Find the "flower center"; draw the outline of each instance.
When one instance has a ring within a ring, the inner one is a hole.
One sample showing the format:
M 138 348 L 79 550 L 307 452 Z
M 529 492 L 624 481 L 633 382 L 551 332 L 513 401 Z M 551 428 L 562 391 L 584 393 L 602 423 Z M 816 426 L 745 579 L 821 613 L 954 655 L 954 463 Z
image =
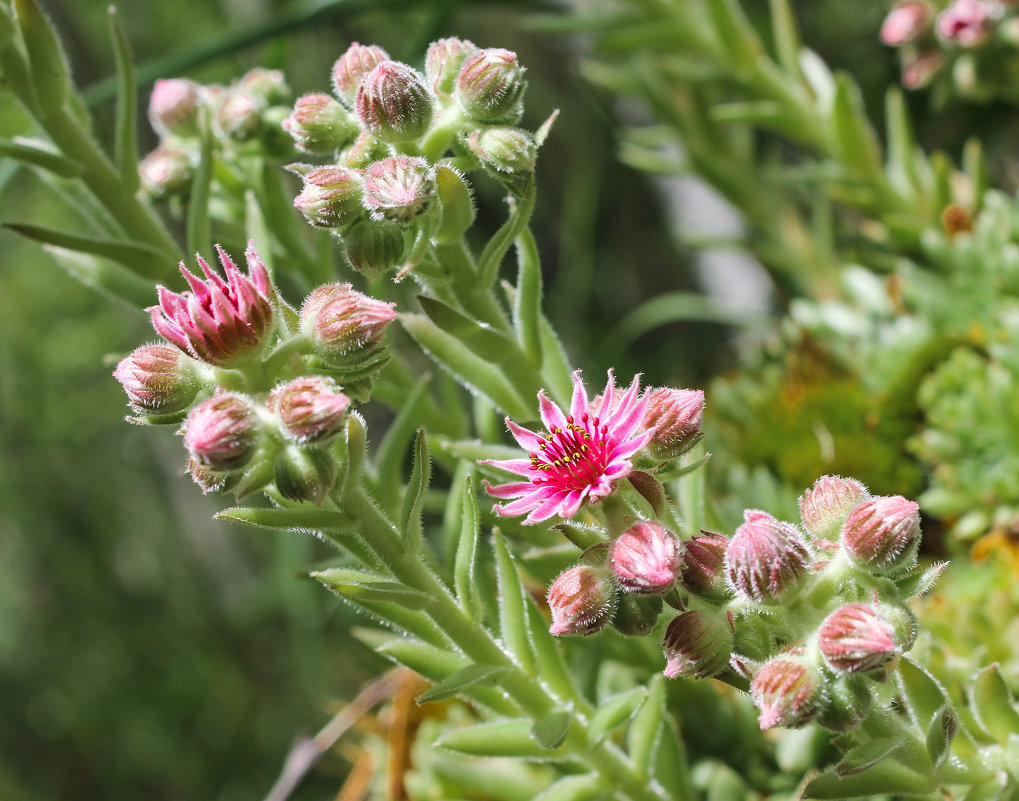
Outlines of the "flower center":
M 608 462 L 607 425 L 601 425 L 598 417 L 591 418 L 585 413 L 578 425 L 572 415 L 566 418 L 567 428 L 556 427 L 543 437 L 539 437 L 540 452 L 530 452 L 531 470 L 544 472 L 545 478 L 533 478 L 531 482 L 537 485 L 548 483 L 554 484 L 569 490 L 577 490 L 594 485 L 603 473 Z

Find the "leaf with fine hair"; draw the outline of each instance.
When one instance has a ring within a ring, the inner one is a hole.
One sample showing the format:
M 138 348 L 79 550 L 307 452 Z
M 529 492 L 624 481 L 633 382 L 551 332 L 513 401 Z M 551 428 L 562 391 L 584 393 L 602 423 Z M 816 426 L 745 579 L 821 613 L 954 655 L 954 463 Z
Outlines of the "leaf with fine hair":
M 508 651 L 528 675 L 535 675 L 534 658 L 529 631 L 529 621 L 526 611 L 526 593 L 514 560 L 501 533 L 495 532 L 494 545 L 499 595 L 500 633 Z
M 424 429 L 419 429 L 414 443 L 414 462 L 410 480 L 405 491 L 400 518 L 400 526 L 408 553 L 416 554 L 420 548 L 423 528 L 422 517 L 422 504 L 431 478 L 431 461 Z
M 115 6 L 110 6 L 108 12 L 110 35 L 116 62 L 117 76 L 117 94 L 115 128 L 115 159 L 121 178 L 127 191 L 131 193 L 136 192 L 139 186 L 138 159 L 136 139 L 137 111 L 137 89 L 133 58 Z

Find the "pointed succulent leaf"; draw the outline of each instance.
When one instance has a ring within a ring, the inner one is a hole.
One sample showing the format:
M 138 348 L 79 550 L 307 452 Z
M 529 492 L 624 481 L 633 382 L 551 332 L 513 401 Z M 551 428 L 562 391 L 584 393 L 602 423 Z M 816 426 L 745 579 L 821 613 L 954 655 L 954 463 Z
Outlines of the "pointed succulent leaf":
M 972 710 L 979 725 L 988 735 L 1000 742 L 1006 742 L 1011 735 L 1019 735 L 1019 715 L 1014 706 L 1010 691 L 996 664 L 983 668 L 974 678 L 971 691 Z
M 932 776 L 925 776 L 913 771 L 894 759 L 884 759 L 862 772 L 842 777 L 834 773 L 823 773 L 809 782 L 803 791 L 802 797 L 806 799 L 841 799 L 882 794 L 890 794 L 899 793 L 911 795 L 921 795 L 932 792 L 937 787 L 937 780 Z
M 542 760 L 562 756 L 557 750 L 543 749 L 531 736 L 533 720 L 529 718 L 500 719 L 499 720 L 468 726 L 450 731 L 436 741 L 436 746 L 472 756 L 491 757 L 511 757 Z
M 533 801 L 604 801 L 613 795 L 613 789 L 606 786 L 605 781 L 597 774 L 566 776 L 561 778 L 533 799 Z
M 534 658 L 529 633 L 529 621 L 526 611 L 526 593 L 514 560 L 502 535 L 496 532 L 494 543 L 499 594 L 500 626 L 501 635 L 507 649 L 528 675 L 534 675 Z
M 424 496 L 430 482 L 431 470 L 431 463 L 424 429 L 418 429 L 414 450 L 414 462 L 411 477 L 405 492 L 401 514 L 401 527 L 408 552 L 417 553 L 420 544 L 422 533 L 422 507 Z
M 896 585 L 903 599 L 909 599 L 924 594 L 932 588 L 948 565 L 948 562 L 937 562 L 922 571 L 917 570 L 911 572 L 902 578 L 894 580 Z
M 543 749 L 556 749 L 566 740 L 573 718 L 573 712 L 572 703 L 555 707 L 536 719 L 530 733 L 535 740 Z
M 600 705 L 592 717 L 588 727 L 588 735 L 592 742 L 599 741 L 608 735 L 614 729 L 632 718 L 648 698 L 648 690 L 643 687 L 638 687 L 609 699 Z
M 932 721 L 926 737 L 926 744 L 927 750 L 936 770 L 940 766 L 949 753 L 950 746 L 960 726 L 959 720 L 950 705 L 946 705 L 937 713 Z
M 628 751 L 638 775 L 647 776 L 654 753 L 655 745 L 659 735 L 659 730 L 663 723 L 665 692 L 664 678 L 659 674 L 652 679 L 647 700 L 640 708 L 630 725 L 628 736 Z
M 925 670 L 914 662 L 904 658 L 899 662 L 898 675 L 905 702 L 913 717 L 922 730 L 926 732 L 935 716 L 949 701 L 947 694 L 939 682 Z
M 416 698 L 418 705 L 447 699 L 456 696 L 466 689 L 478 684 L 495 685 L 501 676 L 507 672 L 507 667 L 478 664 L 472 664 L 464 667 L 439 682 Z
M 895 737 L 879 737 L 865 742 L 847 753 L 834 769 L 836 775 L 842 777 L 855 775 L 863 772 L 889 756 L 899 748 L 901 744 Z

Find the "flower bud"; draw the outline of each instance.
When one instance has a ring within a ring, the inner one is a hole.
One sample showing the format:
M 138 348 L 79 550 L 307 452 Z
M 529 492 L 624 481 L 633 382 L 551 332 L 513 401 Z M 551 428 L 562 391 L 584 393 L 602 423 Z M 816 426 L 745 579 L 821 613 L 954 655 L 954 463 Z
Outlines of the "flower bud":
M 694 443 L 700 434 L 704 405 L 704 392 L 700 390 L 665 388 L 651 390 L 648 400 L 648 407 L 643 420 L 644 427 L 653 433 L 648 447 L 651 454 L 658 459 L 670 459 L 682 454 Z
M 393 303 L 382 302 L 354 290 L 349 283 L 325 285 L 316 289 L 306 298 L 301 311 L 301 328 L 303 333 L 311 338 L 316 353 L 328 363 L 346 363 L 353 357 L 373 350 L 381 343 L 386 327 L 396 316 Z
M 726 600 L 731 596 L 731 589 L 726 579 L 725 557 L 729 544 L 729 539 L 719 534 L 702 531 L 702 534 L 682 542 L 682 564 L 679 581 L 686 590 L 700 597 L 719 602 Z
M 536 146 L 532 135 L 521 129 L 500 127 L 471 132 L 467 140 L 468 146 L 484 165 L 502 172 L 530 172 L 534 170 L 536 155 Z
M 333 455 L 326 450 L 289 445 L 278 454 L 274 466 L 274 482 L 279 493 L 288 500 L 300 502 L 310 502 L 321 506 L 332 487 L 338 471 L 338 466 Z
M 825 699 L 820 672 L 810 661 L 803 649 L 797 649 L 772 659 L 761 667 L 751 682 L 750 693 L 753 701 L 760 711 L 758 721 L 761 729 L 766 730 L 776 726 L 797 727 L 808 722 L 819 713 Z
M 611 625 L 622 635 L 630 637 L 645 636 L 653 630 L 658 620 L 663 606 L 661 597 L 655 596 L 639 595 L 632 593 L 621 593 L 618 599 L 618 604 L 611 621 Z
M 387 143 L 398 143 L 414 141 L 422 137 L 430 128 L 434 112 L 432 98 L 422 75 L 408 65 L 395 61 L 383 61 L 364 77 L 356 92 L 355 109 L 363 129 Z
M 353 106 L 358 87 L 363 77 L 373 70 L 379 63 L 389 60 L 389 55 L 381 48 L 377 46 L 364 46 L 354 42 L 334 64 L 331 74 L 332 84 L 336 95 L 349 107 Z
M 330 165 L 314 169 L 303 176 L 304 184 L 302 191 L 294 198 L 294 204 L 312 225 L 323 228 L 339 228 L 355 222 L 363 215 L 362 198 L 363 184 L 361 176 L 357 171 L 340 166 Z
M 799 506 L 804 527 L 811 536 L 818 539 L 835 539 L 852 510 L 870 496 L 863 484 L 858 481 L 838 476 L 825 475 L 816 480 L 815 484 L 799 498 Z
M 268 105 L 273 105 L 287 103 L 291 96 L 290 90 L 283 72 L 279 70 L 256 67 L 245 74 L 238 83 L 238 88 L 262 100 Z
M 256 134 L 261 126 L 261 112 L 264 107 L 264 101 L 249 92 L 238 89 L 231 89 L 221 98 L 214 118 L 215 128 L 219 135 L 241 141 L 248 140 Z
M 915 90 L 924 88 L 931 84 L 946 62 L 944 54 L 937 50 L 928 50 L 921 52 L 903 64 L 902 73 L 902 83 L 906 89 Z
M 425 61 L 425 77 L 436 93 L 448 94 L 452 92 L 458 75 L 465 60 L 479 50 L 471 41 L 451 37 L 432 42 L 428 48 Z
M 192 459 L 200 465 L 215 471 L 231 471 L 245 466 L 255 452 L 259 438 L 259 420 L 249 399 L 239 395 L 224 393 L 205 400 L 192 409 L 184 425 L 185 444 Z
M 287 383 L 279 385 L 270 392 L 267 403 L 270 410 L 277 414 L 286 434 L 302 444 L 325 441 L 333 437 L 343 429 L 351 403 L 347 396 L 337 391 L 334 383 L 330 378 L 314 375 L 310 375 L 295 379 Z
M 887 46 L 900 46 L 913 41 L 930 28 L 934 18 L 934 10 L 930 4 L 924 0 L 906 0 L 895 5 L 887 15 L 880 30 L 880 39 Z
M 374 162 L 367 169 L 364 181 L 363 205 L 375 220 L 388 219 L 397 222 L 406 223 L 427 210 L 436 192 L 434 171 L 425 159 L 400 155 Z
M 146 193 L 155 199 L 186 192 L 190 187 L 194 174 L 194 167 L 191 156 L 183 151 L 169 148 L 158 148 L 143 158 L 138 167 L 140 182 Z
M 699 611 L 687 611 L 670 622 L 665 634 L 663 646 L 666 659 L 666 665 L 663 672 L 668 679 L 682 676 L 692 678 L 711 678 L 725 669 L 729 662 L 734 640 L 732 631 L 724 614 Z
M 153 344 L 140 347 L 119 362 L 113 374 L 122 385 L 128 397 L 130 407 L 139 415 L 163 415 L 182 411 L 188 407 L 198 391 L 200 384 L 195 372 L 193 362 L 178 349 L 164 345 Z
M 183 79 L 163 79 L 155 82 L 149 103 L 148 114 L 153 128 L 162 136 L 170 134 L 181 136 L 195 136 L 198 131 L 198 117 L 201 104 L 200 87 L 194 82 Z
M 386 272 L 402 264 L 404 259 L 405 245 L 403 229 L 399 224 L 385 220 L 379 221 L 366 220 L 356 224 L 343 238 L 346 258 L 353 267 L 371 279 L 378 278 Z
M 484 49 L 466 59 L 456 80 L 455 96 L 464 113 L 471 119 L 481 123 L 502 124 L 514 124 L 522 114 L 522 100 L 526 85 L 524 78 L 525 69 L 518 64 L 516 53 L 503 49 Z
M 909 566 L 915 562 L 920 537 L 918 504 L 899 496 L 884 496 L 870 499 L 859 505 L 852 511 L 842 528 L 841 540 L 844 551 L 853 563 L 879 573 L 888 573 Z
M 312 94 L 301 97 L 296 101 L 293 111 L 282 123 L 282 128 L 290 134 L 298 148 L 308 153 L 319 155 L 331 154 L 348 144 L 357 134 L 358 128 L 348 112 L 331 96 L 323 94 Z
M 578 565 L 564 571 L 549 587 L 547 599 L 552 615 L 551 633 L 557 636 L 577 634 L 589 635 L 603 628 L 611 618 L 615 604 L 615 591 L 610 574 L 603 569 L 587 565 Z
M 956 0 L 937 18 L 937 33 L 948 41 L 963 48 L 973 48 L 982 44 L 990 36 L 992 19 L 992 6 L 984 0 Z
M 841 673 L 865 672 L 879 668 L 891 661 L 899 652 L 894 636 L 894 628 L 873 607 L 865 604 L 849 604 L 836 609 L 823 621 L 818 634 L 818 646 L 831 670 Z
M 865 718 L 872 705 L 871 689 L 861 677 L 850 675 L 842 675 L 827 683 L 825 697 L 820 711 L 814 720 L 817 724 L 832 731 L 847 731 L 855 726 Z
M 230 471 L 222 472 L 214 470 L 189 457 L 188 464 L 186 471 L 204 494 L 229 491 L 238 485 L 243 474 L 239 471 Z
M 612 548 L 611 561 L 613 571 L 620 586 L 630 592 L 649 594 L 663 594 L 674 587 L 681 564 L 679 539 L 658 523 L 647 521 L 637 523 L 617 538 Z
M 742 596 L 761 603 L 774 602 L 795 588 L 802 576 L 807 572 L 810 561 L 809 551 L 799 531 L 792 525 L 778 520 L 763 511 L 747 510 L 744 514 L 745 522 L 736 530 L 726 553 L 726 572 L 730 585 Z

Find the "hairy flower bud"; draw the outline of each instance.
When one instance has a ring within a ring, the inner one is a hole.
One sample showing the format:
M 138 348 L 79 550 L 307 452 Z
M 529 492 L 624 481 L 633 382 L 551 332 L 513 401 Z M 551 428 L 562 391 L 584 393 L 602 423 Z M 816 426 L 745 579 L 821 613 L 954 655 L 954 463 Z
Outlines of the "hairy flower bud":
M 408 65 L 395 61 L 383 61 L 364 77 L 356 92 L 355 109 L 363 129 L 387 143 L 409 142 L 421 138 L 430 128 L 434 112 L 432 97 L 422 75 Z
M 515 124 L 522 112 L 522 100 L 526 85 L 524 78 L 525 69 L 518 64 L 516 53 L 508 50 L 492 48 L 479 51 L 471 56 L 464 62 L 455 84 L 455 96 L 464 113 L 471 119 L 481 123 L 500 124 Z
M 191 458 L 197 463 L 214 471 L 228 471 L 238 469 L 246 465 L 256 449 L 259 437 L 259 420 L 249 399 L 240 395 L 224 393 L 205 400 L 192 409 L 184 425 L 184 439 Z
M 274 465 L 274 482 L 279 493 L 288 500 L 300 502 L 310 502 L 320 506 L 326 498 L 334 483 L 338 470 L 338 466 L 333 455 L 326 450 L 289 445 L 277 455 Z
M 373 349 L 381 343 L 386 327 L 397 316 L 393 310 L 394 304 L 377 300 L 354 290 L 349 283 L 325 285 L 316 289 L 306 298 L 301 311 L 301 328 L 303 333 L 311 338 L 317 354 L 328 362 L 347 362 L 350 357 Z
M 799 506 L 804 527 L 811 536 L 820 539 L 832 539 L 837 537 L 842 526 L 852 510 L 870 496 L 863 484 L 856 480 L 837 476 L 826 475 L 816 480 L 815 484 L 799 498 Z
M 425 75 L 434 92 L 445 94 L 450 94 L 453 90 L 457 77 L 465 60 L 479 50 L 471 41 L 451 37 L 438 40 L 430 44 L 426 53 L 425 66 Z
M 366 220 L 355 225 L 343 238 L 346 258 L 353 267 L 371 279 L 378 278 L 386 272 L 402 264 L 404 259 L 405 247 L 403 228 L 399 224 L 385 220 L 378 221 Z
M 883 43 L 889 46 L 900 46 L 916 40 L 921 34 L 930 29 L 934 19 L 934 8 L 924 0 L 906 0 L 895 5 L 887 15 L 880 30 L 880 38 Z
M 660 615 L 663 606 L 661 597 L 628 593 L 619 593 L 618 604 L 613 615 L 611 622 L 612 627 L 625 636 L 637 637 L 649 634 L 654 628 Z
M 362 205 L 363 182 L 360 174 L 355 170 L 333 165 L 315 168 L 303 176 L 304 184 L 302 191 L 294 198 L 294 204 L 312 225 L 323 228 L 339 228 L 357 221 L 364 213 Z
M 734 641 L 733 633 L 724 614 L 701 611 L 687 611 L 670 622 L 665 634 L 663 646 L 666 659 L 664 674 L 668 679 L 681 676 L 693 678 L 707 678 L 717 675 L 728 665 Z
M 841 540 L 844 551 L 853 563 L 879 573 L 888 573 L 912 565 L 915 561 L 920 538 L 919 519 L 919 508 L 917 504 L 901 496 L 883 496 L 870 499 L 857 506 L 851 513 L 842 528 Z
M 536 146 L 532 135 L 526 131 L 516 128 L 499 127 L 473 131 L 467 139 L 468 146 L 484 165 L 501 172 L 524 173 L 534 171 L 536 156 Z
M 605 626 L 611 617 L 615 604 L 615 592 L 610 573 L 603 569 L 589 565 L 577 565 L 561 573 L 549 587 L 547 599 L 552 615 L 551 634 L 558 636 L 576 634 L 591 635 Z
M 946 40 L 963 48 L 974 48 L 984 43 L 990 35 L 992 22 L 992 6 L 984 0 L 956 0 L 937 18 L 937 33 Z
M 113 374 L 123 387 L 127 395 L 131 409 L 138 414 L 147 415 L 171 414 L 185 410 L 194 398 L 200 386 L 191 360 L 177 349 L 165 345 L 153 344 L 140 347 L 119 362 Z
M 185 192 L 190 188 L 195 170 L 191 155 L 181 150 L 160 147 L 151 152 L 139 163 L 138 170 L 141 184 L 146 193 L 153 198 L 160 198 Z
M 427 210 L 436 192 L 434 171 L 425 159 L 400 155 L 374 162 L 367 168 L 364 181 L 363 205 L 375 220 L 388 219 L 397 222 L 406 223 Z
M 647 594 L 661 594 L 667 592 L 675 586 L 678 572 L 681 566 L 681 542 L 671 533 L 657 522 L 645 521 L 636 524 L 618 537 L 612 547 L 611 562 L 613 571 L 620 586 L 631 592 Z
M 818 646 L 828 665 L 835 671 L 841 673 L 867 672 L 883 666 L 895 658 L 899 651 L 892 625 L 871 606 L 864 604 L 849 604 L 836 609 L 823 621 L 818 634 Z
M 758 722 L 763 731 L 777 726 L 798 727 L 808 722 L 819 713 L 825 698 L 820 672 L 811 662 L 808 655 L 801 649 L 777 656 L 768 662 L 756 673 L 751 684 L 750 693 L 753 701 L 760 711 Z
M 652 455 L 658 459 L 668 459 L 680 455 L 694 443 L 700 434 L 704 405 L 704 392 L 700 390 L 666 388 L 653 389 L 649 395 L 648 407 L 644 420 L 644 426 L 653 433 L 648 448 Z
M 291 95 L 284 73 L 279 70 L 256 67 L 245 74 L 237 84 L 238 88 L 262 100 L 269 105 L 273 105 L 288 102 Z
M 227 91 L 220 100 L 214 116 L 215 129 L 221 136 L 241 141 L 248 140 L 255 136 L 262 124 L 261 113 L 265 106 L 265 101 L 251 93 L 234 87 Z
M 679 581 L 686 590 L 700 597 L 715 601 L 723 601 L 730 597 L 732 592 L 726 578 L 725 556 L 729 545 L 729 539 L 719 534 L 704 532 L 700 535 L 682 542 L 682 564 Z
M 763 511 L 748 510 L 744 512 L 745 522 L 736 530 L 726 553 L 726 572 L 730 585 L 741 595 L 754 601 L 766 603 L 775 601 L 795 588 L 801 578 L 807 571 L 810 561 L 809 551 L 799 531 L 792 525 L 778 520 Z
M 352 141 L 357 134 L 358 128 L 348 111 L 337 101 L 329 95 L 321 94 L 309 94 L 296 100 L 293 111 L 282 123 L 282 128 L 290 134 L 298 148 L 308 153 L 319 155 L 330 154 Z
M 279 385 L 270 392 L 267 403 L 270 410 L 277 414 L 284 431 L 299 443 L 321 442 L 332 438 L 342 430 L 351 404 L 350 398 L 338 391 L 332 379 L 315 375 L 310 375 L 295 379 L 287 383 Z
M 865 718 L 872 705 L 871 689 L 865 679 L 855 675 L 845 674 L 827 682 L 825 696 L 820 710 L 814 720 L 817 724 L 832 731 L 846 731 L 854 727 Z
M 912 90 L 921 89 L 930 85 L 946 63 L 945 55 L 936 49 L 929 49 L 921 52 L 903 63 L 902 72 L 902 81 L 904 88 Z
M 337 96 L 349 107 L 353 106 L 357 91 L 362 79 L 379 64 L 390 59 L 387 52 L 378 46 L 365 46 L 354 42 L 335 63 L 331 73 L 332 85 Z
M 181 136 L 192 136 L 198 133 L 198 117 L 201 104 L 200 87 L 192 81 L 183 79 L 164 79 L 155 81 L 149 103 L 148 116 L 153 128 L 162 136 L 169 134 Z

